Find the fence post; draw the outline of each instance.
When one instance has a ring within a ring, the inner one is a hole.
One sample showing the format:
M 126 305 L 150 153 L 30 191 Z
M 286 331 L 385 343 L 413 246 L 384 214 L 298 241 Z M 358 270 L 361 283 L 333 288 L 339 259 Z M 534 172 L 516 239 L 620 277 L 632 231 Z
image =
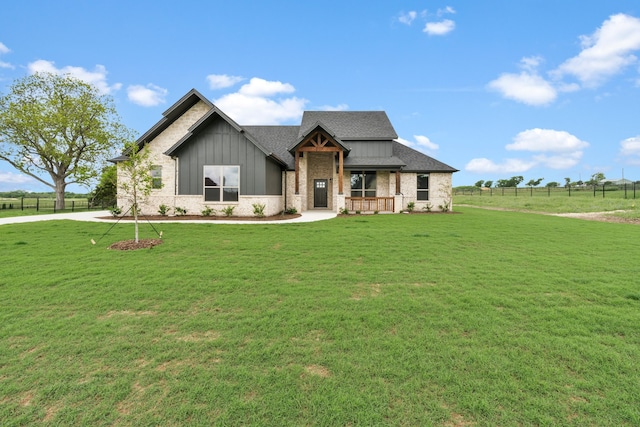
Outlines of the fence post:
M 72 212 L 74 212 L 75 206 L 75 200 L 72 200 Z
M 515 197 L 517 197 L 518 193 L 517 195 L 518 188 L 516 185 L 515 190 Z
M 605 197 L 605 184 L 603 184 L 602 191 L 602 195 L 604 199 Z
M 597 186 L 598 185 L 594 184 L 594 197 L 596 197 L 596 192 Z
M 627 199 L 627 185 L 628 184 L 624 183 L 624 198 Z
M 21 210 L 24 210 L 24 195 L 21 199 Z
M 53 205 L 53 212 L 55 215 L 56 211 L 56 200 L 54 200 Z
M 37 213 L 39 210 L 39 197 L 37 197 L 36 208 Z

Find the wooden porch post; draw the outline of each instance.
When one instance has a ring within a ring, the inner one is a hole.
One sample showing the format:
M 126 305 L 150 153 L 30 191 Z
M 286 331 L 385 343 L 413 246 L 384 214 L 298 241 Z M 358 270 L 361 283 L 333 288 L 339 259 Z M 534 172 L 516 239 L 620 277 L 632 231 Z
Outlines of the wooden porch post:
M 400 171 L 396 171 L 395 174 L 396 180 L 395 184 L 395 188 L 396 194 L 401 194 L 400 175 Z
M 296 150 L 295 153 L 295 194 L 299 194 L 299 150 Z
M 344 176 L 343 169 L 343 152 L 341 149 L 339 152 L 339 174 L 338 181 L 339 189 L 338 187 L 339 194 L 343 194 L 343 174 Z

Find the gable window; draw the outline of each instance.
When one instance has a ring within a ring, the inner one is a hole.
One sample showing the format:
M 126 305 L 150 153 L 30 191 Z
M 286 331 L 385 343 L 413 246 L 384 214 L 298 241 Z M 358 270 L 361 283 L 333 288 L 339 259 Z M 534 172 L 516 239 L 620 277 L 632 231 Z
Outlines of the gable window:
M 204 167 L 204 200 L 215 202 L 237 202 L 239 199 L 239 166 L 208 165 Z
M 152 165 L 150 169 L 150 172 L 152 180 L 152 189 L 161 189 L 162 187 L 162 166 L 156 165 Z
M 417 200 L 428 201 L 429 199 L 429 174 L 417 174 Z
M 351 197 L 376 197 L 376 171 L 351 171 Z

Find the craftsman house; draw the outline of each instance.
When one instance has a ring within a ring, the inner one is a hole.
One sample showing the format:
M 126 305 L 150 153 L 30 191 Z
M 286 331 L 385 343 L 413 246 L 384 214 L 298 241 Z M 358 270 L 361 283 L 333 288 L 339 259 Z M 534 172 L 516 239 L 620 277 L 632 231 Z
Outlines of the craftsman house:
M 141 210 L 145 213 L 156 214 L 160 205 L 186 209 L 189 213 L 198 214 L 207 207 L 218 210 L 234 205 L 234 215 L 253 216 L 253 204 L 265 205 L 264 215 L 272 215 L 294 207 L 298 212 L 315 209 L 343 210 L 369 212 L 400 212 L 412 201 L 417 211 L 427 204 L 435 210 L 451 209 L 451 176 L 457 170 L 396 141 L 398 136 L 384 111 L 305 111 L 300 126 L 241 126 L 194 89 L 190 91 L 164 113 L 162 119 L 137 140 L 140 149 L 149 150 L 153 166 L 154 189 Z M 118 193 L 118 206 L 126 208 L 128 203 L 124 195 Z M 123 155 L 111 161 L 117 164 L 127 158 Z

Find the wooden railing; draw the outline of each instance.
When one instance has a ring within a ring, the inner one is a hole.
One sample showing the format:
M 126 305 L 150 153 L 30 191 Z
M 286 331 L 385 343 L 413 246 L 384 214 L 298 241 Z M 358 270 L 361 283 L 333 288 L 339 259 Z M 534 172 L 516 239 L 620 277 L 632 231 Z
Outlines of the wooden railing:
M 345 197 L 345 206 L 348 211 L 369 211 L 390 212 L 394 212 L 394 197 Z

